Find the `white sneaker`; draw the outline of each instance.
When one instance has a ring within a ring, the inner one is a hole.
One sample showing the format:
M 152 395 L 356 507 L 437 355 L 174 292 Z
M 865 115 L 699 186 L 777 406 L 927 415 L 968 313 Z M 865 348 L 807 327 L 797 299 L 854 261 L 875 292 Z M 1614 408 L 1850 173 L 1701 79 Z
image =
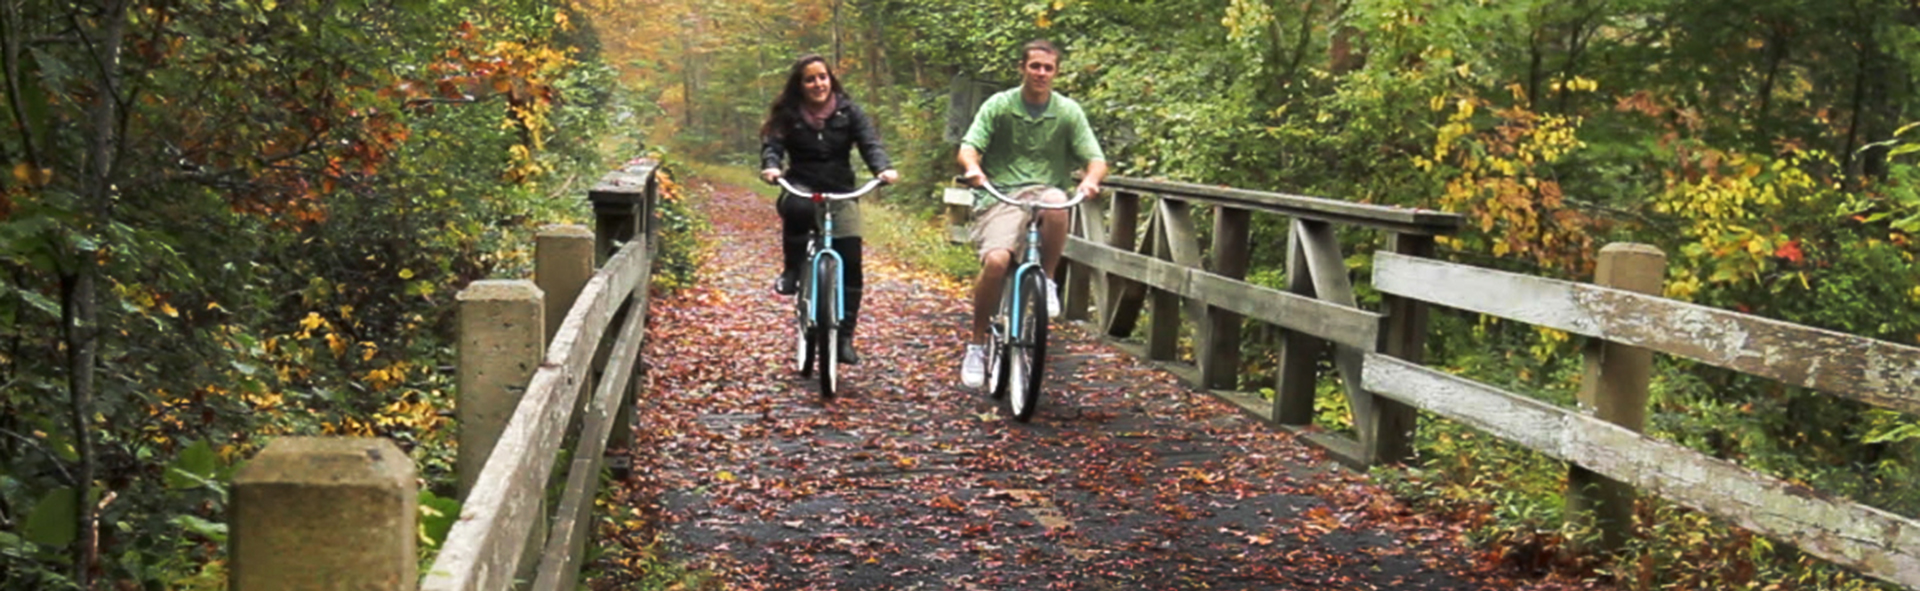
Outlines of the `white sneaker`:
M 1059 318 L 1061 315 L 1061 303 L 1059 299 L 1057 285 L 1052 278 L 1046 278 L 1046 302 L 1048 314 L 1050 318 Z
M 967 387 L 976 389 L 984 387 L 987 378 L 986 357 L 986 349 L 983 345 L 968 344 L 961 373 L 962 384 Z

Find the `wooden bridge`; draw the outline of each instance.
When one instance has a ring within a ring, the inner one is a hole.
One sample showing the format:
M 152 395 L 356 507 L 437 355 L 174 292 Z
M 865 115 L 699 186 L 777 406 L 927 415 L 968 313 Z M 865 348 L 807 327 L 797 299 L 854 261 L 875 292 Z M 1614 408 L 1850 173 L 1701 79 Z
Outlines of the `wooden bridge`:
M 942 460 L 943 479 L 982 487 L 961 499 L 904 499 L 967 517 L 970 503 L 1004 502 L 1043 523 L 1043 534 L 934 528 L 915 555 L 861 552 L 841 566 L 865 587 L 991 588 L 1010 579 L 987 572 L 940 576 L 949 547 L 963 544 L 1009 571 L 1126 552 L 1125 567 L 1165 573 L 1173 553 L 1117 537 L 1064 541 L 1056 524 L 1070 511 L 1046 499 L 1071 499 L 1094 532 L 1099 508 L 1117 506 L 1074 478 L 1107 465 L 1101 450 L 1042 450 L 1021 429 L 1057 436 L 1094 432 L 1137 455 L 1161 445 L 1186 449 L 1251 434 L 1307 443 L 1355 468 L 1407 461 L 1420 410 L 1567 462 L 1570 514 L 1597 524 L 1607 545 L 1625 539 L 1635 495 L 1654 495 L 1700 510 L 1870 576 L 1920 589 L 1920 524 L 1642 435 L 1653 354 L 1675 356 L 1905 412 L 1920 412 L 1920 349 L 1661 298 L 1664 255 L 1644 245 L 1604 247 L 1592 285 L 1436 261 L 1433 242 L 1462 223 L 1455 214 L 1157 180 L 1111 178 L 1111 198 L 1083 204 L 1067 252 L 1065 354 L 1050 359 L 1054 399 L 1084 415 L 1076 420 L 1042 415 L 1030 428 L 944 420 L 947 392 L 912 393 L 877 375 L 863 405 L 908 398 L 943 427 L 912 446 L 875 444 L 874 429 L 815 437 L 842 466 L 871 465 L 876 449 L 913 449 L 919 456 L 895 454 L 898 467 Z M 419 573 L 416 474 L 402 453 L 382 439 L 282 438 L 263 451 L 237 476 L 233 487 L 232 586 L 236 589 L 445 589 L 575 589 L 603 467 L 626 478 L 629 461 L 669 436 L 647 430 L 649 413 L 668 413 L 680 403 L 642 398 L 647 334 L 650 263 L 654 247 L 655 163 L 639 163 L 609 175 L 590 193 L 596 228 L 557 227 L 539 236 L 535 281 L 478 281 L 460 295 L 460 515 L 431 567 Z M 1500 318 L 1587 336 L 1587 366 L 1577 409 L 1564 408 L 1421 365 L 1432 305 Z M 1209 403 L 1239 410 L 1234 423 L 1208 414 L 1204 426 L 1165 421 L 1161 408 L 1076 374 L 1075 361 L 1116 349 L 1177 377 Z M 1205 523 L 1231 535 L 1258 541 L 1288 498 L 1268 489 L 1209 490 L 1193 465 L 1161 460 L 1152 473 L 1201 481 L 1177 494 L 1222 495 L 1224 509 Z M 1241 326 L 1249 319 L 1279 328 L 1283 346 L 1272 400 L 1241 390 Z M 1286 290 L 1246 283 L 1254 216 L 1289 219 Z M 1385 296 L 1378 311 L 1360 308 L 1335 231 L 1346 226 L 1380 233 L 1370 284 Z M 1329 350 L 1354 417 L 1355 438 L 1314 427 L 1315 365 Z M 1011 442 L 1046 460 L 1057 478 L 1024 478 L 1020 466 L 990 461 L 974 451 Z M 743 535 L 776 549 L 846 538 L 791 539 L 812 527 L 797 519 Z M 1417 563 L 1379 557 L 1369 588 L 1415 587 Z M 1314 587 L 1331 586 L 1314 573 L 1285 573 L 1270 561 L 1233 575 Z M 761 574 L 764 587 L 782 587 L 823 575 L 808 565 L 787 564 Z M 748 432 L 723 425 L 739 415 L 705 415 L 704 433 L 729 442 Z M 831 468 L 821 478 L 868 486 L 856 470 Z M 1201 244 L 1195 218 L 1198 209 L 1211 210 L 1211 243 Z M 758 464 L 788 475 L 821 474 L 791 461 Z M 1127 588 L 1143 579 L 1172 587 L 1174 579 L 1121 578 L 1088 588 Z M 1115 537 L 1155 518 L 1110 518 Z M 1241 442 L 1204 451 L 1211 460 L 1254 448 Z M 725 550 L 723 540 L 688 530 L 689 542 Z M 1297 457 L 1267 457 L 1280 447 L 1258 447 L 1264 463 L 1298 462 Z M 971 517 L 1010 515 L 987 506 Z M 884 519 L 860 527 L 899 530 Z M 641 461 L 639 477 L 662 464 Z M 805 396 L 770 387 L 774 397 Z

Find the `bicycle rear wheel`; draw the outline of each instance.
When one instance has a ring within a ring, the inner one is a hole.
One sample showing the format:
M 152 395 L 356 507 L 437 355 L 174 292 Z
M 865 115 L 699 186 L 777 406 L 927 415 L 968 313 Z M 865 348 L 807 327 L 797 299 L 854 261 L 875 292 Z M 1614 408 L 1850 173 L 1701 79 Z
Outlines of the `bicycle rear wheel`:
M 1002 363 L 1007 394 L 1004 400 L 1006 411 L 1017 421 L 1028 422 L 1035 412 L 1039 403 L 1047 343 L 1048 319 L 1046 305 L 1046 286 L 1042 272 L 1035 271 L 1021 275 L 1018 286 L 1018 310 L 1008 318 L 1013 327 Z
M 818 286 L 817 297 L 814 303 L 815 325 L 813 348 L 821 399 L 831 399 L 835 396 L 839 374 L 837 341 L 839 331 L 838 304 L 838 261 L 832 257 L 822 256 L 816 262 L 815 269 Z

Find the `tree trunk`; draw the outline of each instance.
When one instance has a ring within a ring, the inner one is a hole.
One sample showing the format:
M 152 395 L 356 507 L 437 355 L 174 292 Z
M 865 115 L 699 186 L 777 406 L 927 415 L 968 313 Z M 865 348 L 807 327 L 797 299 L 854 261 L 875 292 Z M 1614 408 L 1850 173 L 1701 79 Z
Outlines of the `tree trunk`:
M 93 447 L 93 424 L 96 400 L 95 373 L 99 338 L 96 287 L 98 267 L 97 247 L 81 247 L 71 253 L 72 270 L 63 276 L 63 319 L 68 357 L 71 421 L 79 462 L 76 478 L 77 535 L 75 541 L 74 581 L 80 589 L 92 589 L 91 573 L 98 555 L 97 507 L 91 494 L 97 464 Z M 98 37 L 85 39 L 93 48 L 102 91 L 94 95 L 90 113 L 87 159 L 81 191 L 96 219 L 95 227 L 106 227 L 113 218 L 115 159 L 118 149 L 121 92 L 119 60 L 129 14 L 128 0 L 109 0 L 102 8 Z M 94 237 L 87 237 L 79 243 L 95 243 Z M 85 225 L 74 230 L 85 233 Z
M 1365 35 L 1358 29 L 1350 26 L 1340 26 L 1334 33 L 1329 46 L 1329 72 L 1335 76 L 1364 67 L 1366 57 L 1364 47 L 1359 47 Z M 1335 12 L 1335 16 L 1343 15 L 1352 7 L 1350 1 L 1342 4 Z

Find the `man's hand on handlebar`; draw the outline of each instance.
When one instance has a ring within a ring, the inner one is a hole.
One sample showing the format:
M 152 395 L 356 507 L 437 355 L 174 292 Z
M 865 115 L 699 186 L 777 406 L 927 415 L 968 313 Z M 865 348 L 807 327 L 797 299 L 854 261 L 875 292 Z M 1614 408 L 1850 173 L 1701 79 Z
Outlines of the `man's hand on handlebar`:
M 760 172 L 760 177 L 766 184 L 774 184 L 778 178 L 782 176 L 780 169 L 774 168 L 770 168 L 764 169 Z
M 983 186 L 986 181 L 986 177 L 982 171 L 978 169 L 972 169 L 962 173 L 960 176 L 955 179 L 958 183 L 966 186 L 978 188 Z
M 1076 187 L 1076 193 L 1082 195 L 1084 199 L 1091 199 L 1100 195 L 1100 189 L 1097 183 L 1092 183 L 1084 181 Z

